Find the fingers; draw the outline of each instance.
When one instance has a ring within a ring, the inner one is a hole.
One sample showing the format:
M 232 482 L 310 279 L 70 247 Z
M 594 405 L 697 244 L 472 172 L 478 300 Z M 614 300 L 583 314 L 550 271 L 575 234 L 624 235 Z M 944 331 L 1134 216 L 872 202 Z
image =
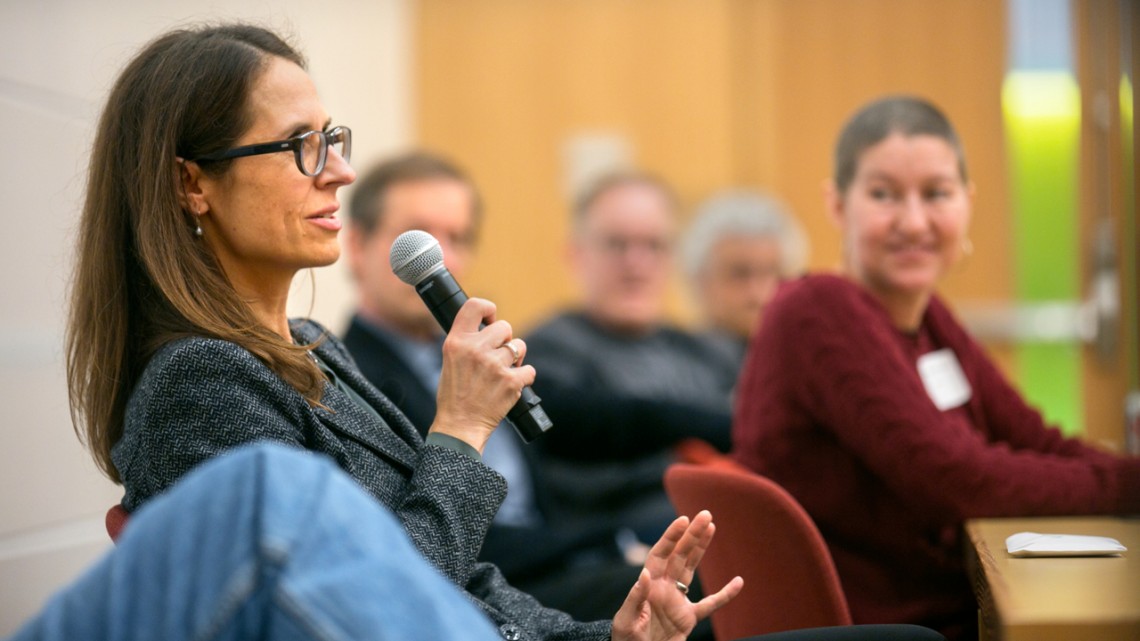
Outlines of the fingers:
M 465 332 L 479 332 L 481 324 L 492 325 L 495 321 L 496 306 L 490 301 L 479 298 L 470 298 L 459 309 L 453 322 L 452 331 L 459 330 Z M 509 333 L 499 342 L 504 342 L 510 337 Z
M 515 385 L 517 385 L 515 397 L 516 402 L 521 396 L 523 387 L 532 385 L 536 377 L 536 371 L 534 367 L 529 365 L 524 365 L 510 368 L 509 372 Z
M 437 397 L 438 413 L 443 413 L 448 421 L 473 421 L 488 427 L 496 425 L 520 396 L 523 388 L 533 383 L 536 374 L 533 367 L 521 364 L 526 354 L 526 342 L 512 336 L 513 330 L 508 322 L 495 319 L 495 304 L 483 299 L 471 298 L 462 305 L 443 344 L 443 365 Z
M 650 551 L 646 564 L 655 574 L 663 574 L 687 584 L 691 582 L 692 577 L 715 533 L 711 514 L 707 511 L 701 511 L 690 521 L 685 517 L 680 517 L 671 524 L 662 537 Z
M 675 565 L 672 569 L 684 572 L 686 576 L 692 576 L 712 541 L 715 534 L 716 527 L 709 512 L 703 511 L 695 517 L 686 534 L 691 535 L 682 540 L 672 560 Z
M 665 571 L 669 560 L 684 536 L 690 524 L 688 517 L 680 516 L 671 523 L 658 541 L 653 545 L 648 554 L 645 565 L 655 575 Z
M 506 320 L 495 321 L 496 306 L 492 302 L 478 298 L 471 298 L 460 308 L 452 325 L 452 333 L 458 332 L 478 335 L 482 346 L 492 348 L 505 348 L 505 353 L 500 356 L 506 359 L 508 366 L 521 364 L 526 355 L 526 346 L 524 341 L 513 337 L 513 328 Z
M 640 573 L 637 580 L 613 619 L 612 637 L 615 641 L 637 637 L 636 632 L 648 606 L 651 588 L 651 578 L 649 572 L 643 568 Z
M 669 576 L 679 577 L 682 582 L 688 584 L 695 573 L 696 569 L 715 534 L 715 525 L 712 521 L 712 515 L 706 509 L 695 516 L 669 558 Z M 698 619 L 704 619 L 734 599 L 743 588 L 743 579 L 737 575 L 716 593 L 706 596 L 694 605 L 694 612 Z
M 705 597 L 694 605 L 694 610 L 698 620 L 703 620 L 709 616 L 714 612 L 730 602 L 740 593 L 743 588 L 744 583 L 742 577 L 736 576 L 727 584 L 714 594 Z
M 504 321 L 499 321 L 486 328 L 482 332 L 489 332 L 483 347 L 489 352 L 496 363 L 503 368 L 500 374 L 507 379 L 517 394 L 521 394 L 522 387 L 532 384 L 536 375 L 535 369 L 531 366 L 522 364 L 527 351 L 526 343 L 522 339 L 509 337 L 510 325 Z M 509 339 L 497 344 L 494 337 L 502 334 L 505 330 Z
M 715 531 L 710 513 L 704 510 L 692 518 L 678 517 L 668 528 L 649 553 L 649 558 L 622 606 L 614 617 L 612 638 L 616 641 L 650 638 L 683 638 L 690 632 L 697 621 L 704 619 L 734 599 L 743 589 L 743 578 L 735 577 L 717 592 L 709 595 L 695 603 L 689 602 L 684 588 L 690 584 L 696 567 L 712 539 Z
M 507 341 L 501 346 L 508 354 L 509 361 L 506 365 L 510 366 L 515 366 L 520 365 L 525 357 L 527 347 L 525 341 L 516 338 Z

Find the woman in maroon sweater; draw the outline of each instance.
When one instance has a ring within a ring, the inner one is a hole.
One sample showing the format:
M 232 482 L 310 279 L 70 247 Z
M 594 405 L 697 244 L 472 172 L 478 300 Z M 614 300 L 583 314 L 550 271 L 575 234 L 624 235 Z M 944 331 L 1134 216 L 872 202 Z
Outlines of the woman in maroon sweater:
M 1140 459 L 1115 457 L 1063 436 L 1022 400 L 934 293 L 938 281 L 959 259 L 966 241 L 973 192 L 959 140 L 947 119 L 932 105 L 914 98 L 887 98 L 864 107 L 845 127 L 837 146 L 834 183 L 826 200 L 844 236 L 845 276 L 811 276 L 785 285 L 767 310 L 742 372 L 733 432 L 735 455 L 741 462 L 785 486 L 815 519 L 832 552 L 856 623 L 909 622 L 936 628 L 954 640 L 976 636 L 976 606 L 964 571 L 961 524 L 972 517 L 1140 512 Z

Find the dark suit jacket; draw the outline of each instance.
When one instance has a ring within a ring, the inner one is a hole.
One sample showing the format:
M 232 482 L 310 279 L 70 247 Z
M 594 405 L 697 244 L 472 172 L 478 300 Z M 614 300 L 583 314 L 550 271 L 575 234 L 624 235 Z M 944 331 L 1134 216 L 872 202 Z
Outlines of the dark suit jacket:
M 491 524 L 479 559 L 496 564 L 511 582 L 525 581 L 546 573 L 557 572 L 581 555 L 619 558 L 620 552 L 616 546 L 614 529 L 610 523 L 577 518 L 570 521 L 561 518 L 557 506 L 553 505 L 545 487 L 542 464 L 534 447 L 524 446 L 521 450 L 534 485 L 534 496 L 546 523 L 535 527 L 516 527 Z M 426 434 L 435 416 L 436 402 L 434 394 L 424 386 L 400 355 L 368 328 L 360 318 L 354 317 L 344 335 L 344 345 L 358 364 L 360 371 L 404 413 L 422 436 Z
M 403 413 L 422 436 L 426 435 L 436 413 L 436 399 L 434 393 L 423 385 L 418 377 L 396 351 L 364 325 L 360 318 L 354 316 L 343 336 L 343 344 L 356 362 L 361 373 Z
M 524 639 L 603 639 L 609 636 L 609 622 L 582 624 L 557 611 L 544 608 L 528 595 L 509 586 L 495 566 L 475 560 L 486 531 L 507 490 L 503 478 L 481 463 L 449 449 L 424 445 L 420 435 L 396 407 L 364 378 L 341 343 L 313 322 L 301 321 L 292 323 L 293 338 L 301 345 L 326 337 L 314 350 L 336 375 L 378 412 L 381 422 L 332 384 L 326 384 L 321 407 L 314 407 L 247 350 L 226 341 L 196 337 L 177 340 L 161 348 L 146 366 L 128 402 L 123 435 L 113 448 L 113 459 L 126 487 L 124 506 L 129 510 L 173 484 L 195 465 L 235 446 L 256 441 L 272 440 L 327 454 L 397 516 L 420 551 L 451 580 L 465 589 L 508 637 Z

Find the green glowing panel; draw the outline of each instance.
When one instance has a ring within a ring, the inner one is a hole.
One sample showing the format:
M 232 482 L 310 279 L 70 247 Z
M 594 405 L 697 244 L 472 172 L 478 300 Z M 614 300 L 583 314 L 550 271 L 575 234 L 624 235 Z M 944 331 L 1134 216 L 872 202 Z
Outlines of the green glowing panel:
M 1081 366 L 1080 349 L 1077 345 L 1057 344 L 1023 344 L 1017 350 L 1018 385 L 1027 403 L 1040 410 L 1049 424 L 1060 427 L 1065 434 L 1074 435 L 1083 433 L 1083 408 L 1080 385 Z
M 1119 99 L 1121 134 L 1122 174 L 1126 178 L 1123 182 L 1124 190 L 1123 203 L 1134 203 L 1136 186 L 1131 178 L 1134 174 L 1134 120 L 1133 85 L 1128 75 L 1122 75 L 1119 84 Z M 1123 251 L 1122 256 L 1122 268 L 1123 280 L 1122 284 L 1124 313 L 1121 318 L 1134 319 L 1138 317 L 1136 297 L 1127 294 L 1137 291 L 1136 275 L 1136 251 Z M 1137 212 L 1131 210 L 1124 218 L 1123 238 L 1137 238 L 1136 223 Z M 1134 322 L 1125 325 L 1126 339 L 1125 345 L 1137 345 L 1140 341 L 1140 330 Z M 1130 359 L 1129 375 L 1129 388 L 1140 388 L 1140 371 L 1137 370 L 1138 364 L 1135 359 Z
M 1070 73 L 1057 71 L 1015 71 L 1007 75 L 1003 87 L 1002 103 L 1010 165 L 1014 233 L 1015 297 L 1020 304 L 1050 301 L 1074 301 L 1080 297 L 1077 213 L 1077 187 L 1080 122 L 1080 98 L 1078 88 Z M 1024 344 L 1017 348 L 1018 384 L 1029 402 L 1041 410 L 1049 422 L 1060 425 L 1068 433 L 1083 432 L 1080 348 L 1075 344 Z

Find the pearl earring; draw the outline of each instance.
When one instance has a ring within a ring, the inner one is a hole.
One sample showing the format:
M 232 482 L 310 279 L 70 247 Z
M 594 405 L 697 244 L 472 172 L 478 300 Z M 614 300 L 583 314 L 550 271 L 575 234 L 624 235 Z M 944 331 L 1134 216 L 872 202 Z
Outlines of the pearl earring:
M 200 220 L 199 218 L 200 214 L 195 207 L 194 214 L 195 218 L 196 226 L 194 233 L 196 237 L 202 237 L 204 232 L 200 224 Z

